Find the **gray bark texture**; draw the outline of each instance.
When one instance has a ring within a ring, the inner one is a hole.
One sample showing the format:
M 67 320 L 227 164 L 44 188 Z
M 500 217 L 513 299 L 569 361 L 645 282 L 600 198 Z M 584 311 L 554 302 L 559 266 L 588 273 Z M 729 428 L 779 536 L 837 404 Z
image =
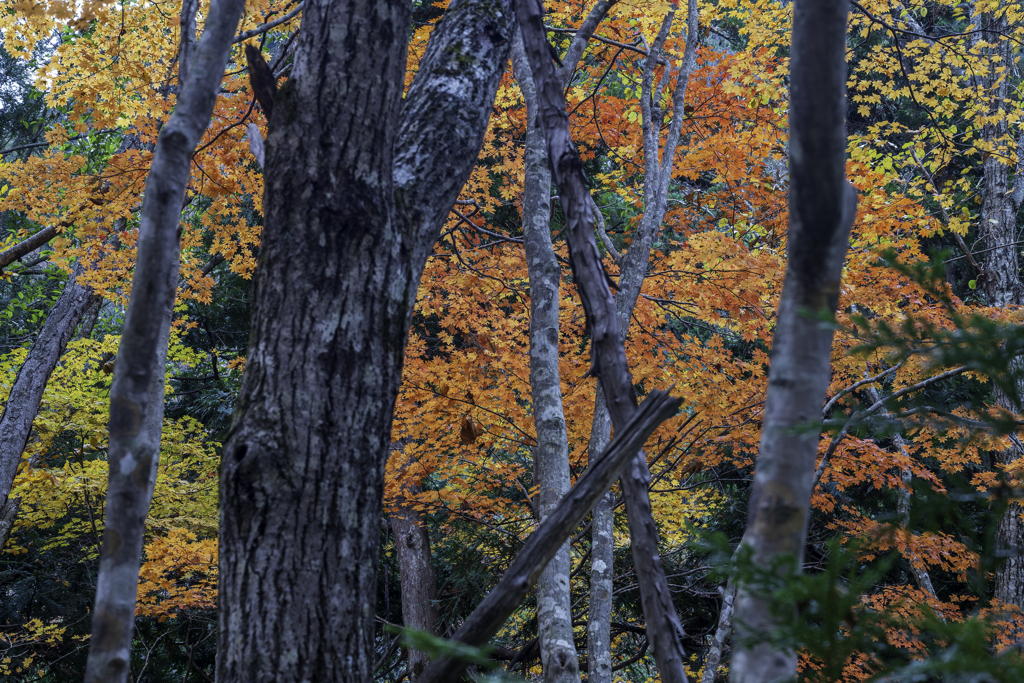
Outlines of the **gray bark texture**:
M 454 636 L 454 640 L 478 647 L 487 644 L 517 607 L 536 582 L 545 566 L 606 491 L 658 426 L 677 413 L 681 400 L 673 398 L 666 392 L 653 391 L 618 433 L 598 463 L 588 469 L 531 536 L 496 586 L 466 620 Z M 445 683 L 458 680 L 466 664 L 443 657 L 431 663 L 416 683 Z
M 82 265 L 75 265 L 56 304 L 48 315 L 40 333 L 19 370 L 0 418 L 0 509 L 3 515 L 10 515 L 12 524 L 16 504 L 8 500 L 17 470 L 25 450 L 46 384 L 66 346 L 73 337 L 76 328 L 86 312 L 98 298 L 90 289 L 76 281 L 83 271 Z
M 423 517 L 407 500 L 403 499 L 398 511 L 389 518 L 394 536 L 400 576 L 403 626 L 407 628 L 436 633 L 438 617 L 436 580 L 431 560 L 430 538 Z M 412 649 L 408 649 L 408 669 L 411 680 L 415 681 L 429 661 L 426 653 Z M 411 495 L 418 492 L 418 488 L 410 486 L 405 488 L 403 493 Z
M 626 358 L 614 302 L 594 238 L 595 220 L 592 211 L 593 202 L 585 185 L 582 162 L 571 141 L 564 97 L 552 65 L 543 26 L 543 8 L 539 0 L 516 0 L 524 44 L 537 87 L 539 125 L 544 130 L 553 177 L 558 186 L 567 223 L 573 275 L 583 303 L 591 336 L 591 374 L 600 377 L 613 424 L 620 429 L 636 411 L 636 397 Z M 645 456 L 640 452 L 622 477 L 630 525 L 631 541 L 646 622 L 646 629 L 662 679 L 671 683 L 685 681 L 685 658 L 681 644 L 682 629 L 672 603 L 670 590 L 658 555 L 657 533 L 647 492 L 650 476 Z
M 523 229 L 530 290 L 530 377 L 533 413 L 537 444 L 533 450 L 535 482 L 539 486 L 536 509 L 540 520 L 544 521 L 571 486 L 568 454 L 568 439 L 563 409 L 559 365 L 559 313 L 561 270 L 553 249 L 549 224 L 551 180 L 543 134 L 531 120 L 536 111 L 536 92 L 520 37 L 513 46 L 513 62 L 519 84 L 527 103 L 527 126 L 525 148 L 525 178 L 523 200 Z M 574 645 L 570 588 L 571 561 L 570 544 L 564 543 L 542 572 L 537 584 L 537 613 L 543 675 L 545 683 L 567 683 L 580 680 L 577 653 Z
M 111 391 L 108 458 L 109 469 L 105 524 L 85 682 L 123 683 L 129 675 L 137 587 L 145 525 L 157 472 L 164 401 L 164 373 L 168 339 L 178 279 L 181 211 L 193 153 L 210 120 L 234 34 L 244 7 L 243 0 L 213 0 L 207 15 L 205 29 L 190 66 L 185 51 L 185 67 L 190 73 L 173 114 L 162 128 L 147 181 L 142 211 L 132 293 L 122 333 Z
M 559 290 L 562 273 L 552 245 L 550 232 L 551 180 L 544 137 L 536 122 L 536 88 L 521 40 L 518 36 L 513 48 L 513 66 L 526 102 L 527 120 L 523 206 L 523 227 L 531 296 L 530 349 L 531 386 L 537 446 L 534 450 L 535 476 L 540 489 L 536 508 L 540 519 L 544 519 L 570 487 L 570 467 L 568 457 L 568 440 L 563 411 L 559 369 Z M 570 586 L 571 564 L 570 546 L 566 543 L 548 564 L 538 581 L 538 627 L 544 680 L 548 683 L 579 681 L 578 657 L 574 644 Z M 583 53 L 587 43 L 614 1 L 600 0 L 589 13 L 569 47 L 557 75 L 564 88 Z
M 48 380 L 80 321 L 102 300 L 88 288 L 78 283 L 77 279 L 84 269 L 76 263 L 55 306 L 48 315 L 40 334 L 34 343 L 14 382 L 0 418 L 0 551 L 4 547 L 11 534 L 20 506 L 20 498 L 10 498 L 10 493 Z
M 704 668 L 701 683 L 715 683 L 723 651 L 731 633 L 736 591 L 732 584 L 728 584 L 722 592 L 723 599 L 716 631 L 704 663 Z
M 587 640 L 588 683 L 612 683 L 611 618 L 613 605 L 614 551 L 614 495 L 610 490 L 598 502 L 592 511 L 590 583 Z M 603 391 L 599 379 L 596 390 L 594 414 L 588 450 L 588 467 L 594 466 L 606 449 L 610 435 L 611 421 L 607 410 Z
M 1024 303 L 1024 289 L 1020 280 L 1016 224 L 1016 208 L 1009 182 L 1011 161 L 1002 154 L 991 153 L 983 161 L 983 197 L 980 230 L 986 252 L 983 267 L 983 286 L 989 305 L 996 307 L 1018 306 Z M 982 84 L 990 100 L 990 121 L 982 127 L 982 139 L 1000 147 L 1007 138 L 1008 129 L 1004 110 L 1009 94 L 1009 73 L 998 73 L 1013 63 L 1012 41 L 1004 39 L 1000 34 L 1008 30 L 1004 17 L 993 14 L 979 14 L 974 21 L 985 30 L 979 37 L 993 45 L 983 50 L 991 58 L 1000 58 L 992 63 L 990 71 L 981 75 Z M 1021 518 L 1024 507 L 1012 502 L 1000 521 L 996 535 L 997 551 L 1006 556 L 1006 561 L 996 569 L 994 598 L 1006 603 L 1024 607 L 1024 522 Z M 1009 465 L 1024 455 L 1018 445 L 996 454 L 999 464 Z M 1019 412 L 1020 407 L 1000 389 L 996 387 L 995 396 L 997 406 L 1011 412 Z M 1020 358 L 1011 362 L 1011 371 L 1018 373 L 1024 372 L 1024 363 Z M 1020 188 L 1022 183 L 1019 177 L 1014 180 Z
M 16 497 L 8 499 L 0 509 L 0 551 L 2 551 L 12 532 L 14 523 L 20 508 L 21 497 Z
M 384 467 L 389 451 L 393 406 L 400 385 L 403 356 L 420 276 L 440 229 L 476 159 L 500 77 L 508 57 L 514 14 L 503 0 L 455 0 L 433 33 L 410 91 L 402 98 L 411 5 L 402 1 L 306 0 L 291 77 L 276 94 L 265 147 L 265 214 L 261 256 L 255 282 L 252 331 L 243 385 L 233 426 L 225 447 L 221 478 L 220 621 L 217 673 L 220 682 L 369 681 L 372 674 L 375 597 Z
M 829 377 L 832 328 L 821 323 L 819 315 L 834 313 L 838 300 L 843 266 L 856 207 L 856 192 L 845 179 L 846 136 L 845 117 L 845 54 L 848 1 L 794 0 L 791 60 L 790 129 L 790 220 L 787 270 L 775 329 L 762 432 L 746 532 L 742 542 L 752 549 L 755 562 L 767 567 L 775 558 L 790 556 L 798 569 L 801 565 L 820 432 L 806 427 L 819 420 Z M 735 607 L 736 638 L 730 678 L 734 683 L 765 683 L 790 679 L 796 674 L 796 653 L 753 642 L 775 626 L 767 602 L 746 586 L 739 586 Z
M 621 257 L 612 249 L 608 249 L 620 267 L 618 288 L 614 298 L 619 327 L 623 340 L 627 338 L 631 318 L 646 275 L 651 249 L 667 210 L 668 189 L 683 120 L 683 105 L 690 76 L 695 65 L 698 39 L 698 5 L 696 0 L 689 0 L 687 10 L 687 41 L 673 96 L 673 118 L 670 123 L 663 154 L 660 145 L 662 117 L 656 106 L 661 94 L 653 92 L 654 68 L 675 17 L 674 10 L 668 14 L 649 53 L 641 81 L 641 107 L 645 162 L 644 191 L 644 214 L 625 257 Z M 613 537 L 614 525 L 613 496 L 609 495 L 598 504 L 593 513 L 590 606 L 588 621 L 588 670 L 591 683 L 612 683 L 612 674 L 610 622 L 612 609 L 614 549 Z M 589 458 L 599 454 L 607 441 L 611 422 L 602 389 L 599 385 L 596 395 Z M 596 206 L 592 204 L 591 209 L 598 220 L 599 233 L 604 233 Z

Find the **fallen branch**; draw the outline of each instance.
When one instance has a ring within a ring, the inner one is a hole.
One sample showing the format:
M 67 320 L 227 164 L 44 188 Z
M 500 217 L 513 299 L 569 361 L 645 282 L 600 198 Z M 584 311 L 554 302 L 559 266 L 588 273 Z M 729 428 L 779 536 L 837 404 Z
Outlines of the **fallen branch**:
M 497 585 L 473 612 L 452 639 L 476 647 L 484 645 L 494 636 L 533 586 L 546 564 L 610 487 L 630 459 L 634 457 L 646 440 L 662 422 L 675 415 L 682 400 L 671 397 L 668 392 L 655 391 L 651 393 L 635 413 L 625 428 L 618 432 L 599 461 L 584 474 L 531 536 Z M 445 658 L 430 663 L 416 683 L 445 683 L 456 680 L 467 663 Z

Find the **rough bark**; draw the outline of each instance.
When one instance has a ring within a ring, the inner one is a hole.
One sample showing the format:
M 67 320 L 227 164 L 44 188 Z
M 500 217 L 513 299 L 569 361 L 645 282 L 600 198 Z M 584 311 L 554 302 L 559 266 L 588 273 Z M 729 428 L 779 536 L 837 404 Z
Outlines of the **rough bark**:
M 76 265 L 67 280 L 58 301 L 48 315 L 40 333 L 19 370 L 0 418 L 0 514 L 14 516 L 16 512 L 16 504 L 8 500 L 15 476 L 30 435 L 32 424 L 38 412 L 40 402 L 48 380 L 66 346 L 73 337 L 76 328 L 86 312 L 98 298 L 91 289 L 77 282 L 83 270 L 81 265 Z
M 618 433 L 596 465 L 588 469 L 531 536 L 497 585 L 461 626 L 452 639 L 474 646 L 483 646 L 494 636 L 533 586 L 546 564 L 606 491 L 657 426 L 675 414 L 681 402 L 664 392 L 653 391 Z M 456 680 L 466 664 L 443 657 L 432 663 L 417 683 L 446 683 Z
M 433 33 L 409 93 L 402 99 L 410 7 L 404 2 L 306 0 L 291 76 L 277 94 L 265 147 L 265 215 L 261 257 L 256 276 L 252 330 L 245 376 L 234 424 L 225 448 L 221 482 L 219 681 L 369 681 L 373 665 L 374 607 L 384 466 L 389 450 L 393 406 L 400 385 L 403 355 L 420 275 L 442 225 L 474 163 L 509 49 L 514 15 L 502 0 L 454 1 Z
M 760 448 L 743 543 L 752 548 L 754 561 L 764 566 L 781 557 L 790 557 L 798 569 L 801 565 L 820 433 L 806 427 L 819 419 L 829 377 L 832 328 L 821 323 L 818 316 L 833 313 L 837 305 L 844 261 L 856 206 L 856 194 L 845 178 L 846 133 L 845 122 L 845 43 L 848 1 L 795 0 L 791 57 L 790 136 L 790 219 L 787 269 L 774 336 Z M 749 587 L 740 586 L 735 603 L 736 639 L 730 679 L 736 683 L 757 683 L 790 679 L 796 672 L 796 652 L 778 649 L 755 639 L 772 630 L 774 623 L 767 602 Z
M 1005 154 L 990 153 L 982 161 L 983 179 L 983 199 L 980 224 L 980 231 L 986 251 L 982 278 L 988 305 L 999 308 L 1021 305 L 1024 301 L 1024 289 L 1020 281 L 1014 197 L 1009 181 L 1011 161 Z M 988 118 L 981 132 L 981 138 L 997 149 L 1005 150 L 1008 133 L 1005 104 L 1009 96 L 1009 67 L 1013 62 L 1012 44 L 1000 35 L 1008 29 L 1003 15 L 982 13 L 974 20 L 984 31 L 978 39 L 989 44 L 981 51 L 993 61 L 988 72 L 981 75 L 981 83 L 991 104 Z M 1024 515 L 1024 506 L 1012 502 L 1000 521 L 996 535 L 997 551 L 1007 559 L 995 572 L 994 598 L 1006 603 L 1024 606 Z M 995 454 L 1000 465 L 1010 465 L 1024 455 L 1018 445 Z M 996 404 L 1002 409 L 1017 413 L 1021 408 L 1005 393 L 997 387 L 995 393 Z M 1013 359 L 1010 370 L 1019 377 L 1024 370 L 1022 359 Z
M 404 499 L 397 512 L 390 517 L 399 567 L 401 591 L 403 627 L 435 633 L 438 621 L 436 580 L 432 565 L 429 534 L 421 514 Z M 411 679 L 415 680 L 430 660 L 426 654 L 418 650 L 408 649 L 408 669 Z M 410 494 L 417 492 L 417 487 L 408 486 L 404 492 Z
M 210 120 L 229 52 L 229 47 L 245 4 L 242 0 L 213 0 L 206 19 L 205 29 L 191 64 L 184 63 L 190 73 L 173 114 L 161 130 L 145 190 L 131 298 L 125 320 L 112 384 L 108 456 L 109 469 L 105 524 L 85 682 L 119 683 L 128 679 L 138 577 L 146 521 L 158 464 L 163 407 L 165 361 L 179 266 L 180 215 L 191 166 L 191 157 Z

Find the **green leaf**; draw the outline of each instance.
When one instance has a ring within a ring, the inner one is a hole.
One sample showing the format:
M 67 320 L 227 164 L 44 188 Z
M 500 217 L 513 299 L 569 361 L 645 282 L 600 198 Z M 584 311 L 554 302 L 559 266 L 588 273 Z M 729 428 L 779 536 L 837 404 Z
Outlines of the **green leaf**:
M 968 282 L 968 287 L 972 290 L 976 289 L 977 285 L 977 280 L 973 279 Z

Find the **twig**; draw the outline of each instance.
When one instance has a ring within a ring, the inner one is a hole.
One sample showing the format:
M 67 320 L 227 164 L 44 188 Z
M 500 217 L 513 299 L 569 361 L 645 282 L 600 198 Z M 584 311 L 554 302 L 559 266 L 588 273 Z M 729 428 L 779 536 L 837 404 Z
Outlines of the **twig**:
M 302 11 L 304 2 L 300 4 L 280 18 L 239 34 L 233 39 L 232 44 L 236 44 L 246 40 L 254 36 L 264 33 L 285 23 L 295 17 L 298 13 Z

